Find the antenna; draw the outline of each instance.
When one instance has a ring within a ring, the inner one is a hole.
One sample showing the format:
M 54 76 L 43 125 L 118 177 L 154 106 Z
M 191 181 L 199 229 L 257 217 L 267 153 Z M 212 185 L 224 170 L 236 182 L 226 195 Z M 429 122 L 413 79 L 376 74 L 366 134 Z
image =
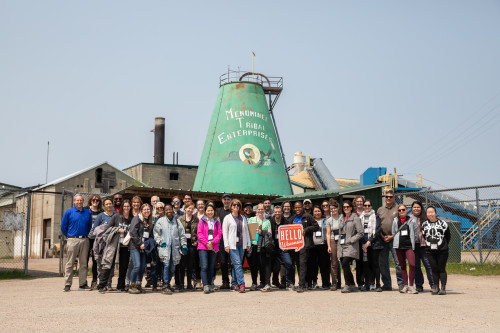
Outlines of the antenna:
M 254 57 L 256 56 L 253 50 L 252 52 L 252 78 L 255 82 L 254 73 Z
M 48 140 L 47 145 L 47 150 L 46 167 L 46 179 L 45 184 L 49 183 L 48 182 L 48 174 L 49 158 L 49 147 L 50 143 Z

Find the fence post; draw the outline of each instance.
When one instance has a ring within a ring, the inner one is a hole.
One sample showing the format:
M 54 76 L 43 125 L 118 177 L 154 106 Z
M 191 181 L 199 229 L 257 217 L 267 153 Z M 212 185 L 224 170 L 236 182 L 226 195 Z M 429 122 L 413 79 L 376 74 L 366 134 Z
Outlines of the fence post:
M 26 233 L 25 240 L 26 238 L 25 246 L 24 267 L 24 274 L 27 275 L 28 273 L 28 267 L 29 247 L 29 241 L 30 229 L 31 209 L 31 198 L 32 194 L 31 190 L 29 190 L 27 196 L 27 212 L 26 229 Z
M 425 207 L 428 207 L 428 194 L 429 188 L 426 188 L 425 193 Z
M 476 207 L 478 218 L 478 227 L 479 247 L 479 251 L 480 261 L 481 265 L 483 263 L 482 248 L 482 232 L 481 217 L 480 213 L 479 196 L 479 190 L 480 189 L 476 188 Z

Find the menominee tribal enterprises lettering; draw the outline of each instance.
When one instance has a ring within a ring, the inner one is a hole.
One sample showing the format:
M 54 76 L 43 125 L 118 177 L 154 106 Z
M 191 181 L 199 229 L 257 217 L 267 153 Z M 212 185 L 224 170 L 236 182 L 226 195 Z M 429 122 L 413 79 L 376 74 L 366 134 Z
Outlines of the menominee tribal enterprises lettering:
M 256 117 L 261 119 L 267 122 L 267 117 L 261 113 L 250 110 L 243 110 L 233 111 L 232 108 L 230 110 L 226 110 L 226 120 L 232 119 L 240 117 Z
M 236 137 L 245 136 L 252 136 L 259 137 L 267 141 L 271 144 L 272 149 L 276 149 L 270 137 L 265 133 L 260 131 L 250 130 L 243 130 L 239 129 L 241 130 L 234 131 L 231 133 L 225 134 L 227 133 L 223 132 L 220 134 L 218 136 L 219 143 L 222 144 L 229 140 L 230 140 Z

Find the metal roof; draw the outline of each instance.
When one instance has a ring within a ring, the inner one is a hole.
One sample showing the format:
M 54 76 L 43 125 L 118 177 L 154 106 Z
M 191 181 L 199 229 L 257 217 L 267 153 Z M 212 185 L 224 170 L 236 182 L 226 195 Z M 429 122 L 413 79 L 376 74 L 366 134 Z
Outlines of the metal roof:
M 334 197 L 351 193 L 355 193 L 376 188 L 380 188 L 389 185 L 385 183 L 377 184 L 363 186 L 346 188 L 344 189 L 327 190 L 321 191 L 314 191 L 301 193 L 289 196 L 285 196 L 277 198 L 272 202 L 279 202 L 300 200 L 309 199 L 320 199 L 328 197 Z

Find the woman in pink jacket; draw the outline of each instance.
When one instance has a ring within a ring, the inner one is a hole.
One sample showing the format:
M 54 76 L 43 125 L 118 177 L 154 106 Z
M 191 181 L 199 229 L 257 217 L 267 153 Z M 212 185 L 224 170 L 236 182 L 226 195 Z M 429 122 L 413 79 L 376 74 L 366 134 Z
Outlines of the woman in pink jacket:
M 207 294 L 214 291 L 213 281 L 215 277 L 213 276 L 215 271 L 216 259 L 217 252 L 219 251 L 219 241 L 222 236 L 221 224 L 219 219 L 215 215 L 215 207 L 211 204 L 207 204 L 205 211 L 205 215 L 200 219 L 197 230 L 198 240 L 198 248 L 201 267 L 201 275 L 204 293 Z

